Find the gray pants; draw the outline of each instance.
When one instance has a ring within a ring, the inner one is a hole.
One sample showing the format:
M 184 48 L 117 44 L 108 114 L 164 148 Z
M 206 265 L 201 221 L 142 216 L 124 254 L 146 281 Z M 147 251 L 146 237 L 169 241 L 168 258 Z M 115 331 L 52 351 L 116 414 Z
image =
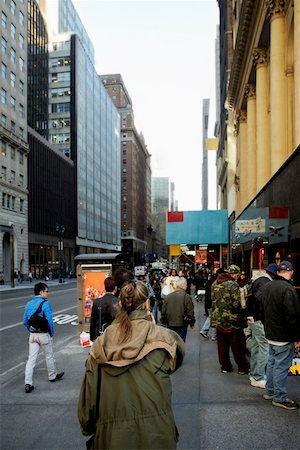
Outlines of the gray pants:
M 45 355 L 46 362 L 48 373 L 48 377 L 50 381 L 56 378 L 57 372 L 56 364 L 53 351 L 52 339 L 48 333 L 30 333 L 29 340 L 29 354 L 25 370 L 25 384 L 32 385 L 33 373 L 40 347 L 42 348 Z

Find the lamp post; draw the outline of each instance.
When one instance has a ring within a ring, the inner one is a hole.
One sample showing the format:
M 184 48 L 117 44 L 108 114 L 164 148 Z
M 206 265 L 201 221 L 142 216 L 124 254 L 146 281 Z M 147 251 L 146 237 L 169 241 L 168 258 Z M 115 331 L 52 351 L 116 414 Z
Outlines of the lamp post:
M 58 234 L 59 239 L 58 244 L 59 263 L 59 283 L 61 283 L 63 282 L 62 275 L 62 258 L 63 246 L 63 242 L 62 237 L 65 231 L 65 226 L 63 225 L 57 225 L 56 227 L 56 231 Z

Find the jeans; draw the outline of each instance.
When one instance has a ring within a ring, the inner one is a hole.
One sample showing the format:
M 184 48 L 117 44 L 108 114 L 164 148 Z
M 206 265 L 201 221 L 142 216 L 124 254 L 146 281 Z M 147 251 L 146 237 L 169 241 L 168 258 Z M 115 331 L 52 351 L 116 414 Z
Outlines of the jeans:
M 221 366 L 221 370 L 232 371 L 232 364 L 230 360 L 229 352 L 231 348 L 235 361 L 238 366 L 238 371 L 243 372 L 248 372 L 249 368 L 249 363 L 245 355 L 246 348 L 245 343 L 245 337 L 241 330 L 233 330 L 226 332 L 217 329 L 217 335 L 218 351 L 219 361 Z
M 208 316 L 203 325 L 201 329 L 202 332 L 206 334 L 208 334 L 210 328 L 211 320 L 211 309 L 208 309 Z M 212 328 L 211 338 L 215 339 L 217 335 L 217 333 L 215 329 L 216 328 Z
M 32 385 L 33 372 L 36 362 L 40 347 L 43 349 L 45 355 L 47 368 L 48 372 L 48 377 L 50 381 L 56 378 L 57 372 L 56 364 L 53 351 L 52 339 L 48 333 L 30 333 L 29 340 L 29 354 L 25 370 L 25 384 L 29 384 Z
M 181 337 L 184 342 L 186 341 L 187 331 L 187 326 L 179 327 L 169 326 L 168 328 L 174 331 Z
M 294 342 L 281 346 L 269 344 L 269 357 L 267 365 L 267 375 L 266 390 L 269 395 L 273 396 L 273 401 L 281 402 L 287 399 L 287 384 L 288 372 L 289 368 L 292 364 L 293 355 L 294 351 Z
M 266 379 L 266 367 L 268 360 L 269 348 L 269 344 L 265 336 L 264 327 L 261 321 L 260 320 L 250 323 L 249 326 L 251 334 L 246 341 L 246 345 L 251 354 L 250 361 L 250 375 L 257 381 Z

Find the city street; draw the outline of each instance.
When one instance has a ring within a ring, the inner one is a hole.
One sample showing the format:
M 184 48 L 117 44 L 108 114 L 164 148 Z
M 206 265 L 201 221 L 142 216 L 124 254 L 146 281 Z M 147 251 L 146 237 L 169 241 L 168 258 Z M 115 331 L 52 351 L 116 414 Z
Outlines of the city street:
M 286 411 L 272 406 L 269 402 L 262 399 L 263 390 L 251 387 L 247 377 L 238 375 L 236 365 L 233 373 L 221 374 L 217 358 L 217 343 L 200 336 L 199 329 L 204 320 L 202 303 L 195 303 L 197 321 L 194 330 L 188 329 L 187 353 L 182 367 L 172 376 L 173 386 L 173 406 L 180 437 L 177 450 L 213 450 L 217 449 L 252 450 L 268 449 L 283 450 L 298 449 L 300 440 L 300 411 Z M 84 363 L 89 349 L 80 348 L 77 327 L 71 323 L 64 324 L 56 323 L 55 352 L 59 369 L 66 372 L 62 380 L 56 383 L 48 383 L 44 358 L 41 359 L 35 370 L 34 379 L 35 390 L 29 395 L 24 393 L 24 365 L 27 355 L 27 334 L 21 325 L 1 331 L 1 372 L 7 371 L 1 391 L 1 450 L 58 450 L 65 449 L 80 450 L 85 448 L 86 438 L 82 436 L 77 418 L 77 402 L 80 386 L 84 371 Z M 55 317 L 61 314 L 75 315 L 76 295 L 75 285 L 52 287 L 50 299 Z M 11 300 L 9 326 L 21 319 L 13 319 L 14 307 L 20 317 L 22 309 L 18 307 L 26 302 L 29 292 L 26 288 L 23 293 L 1 295 L 1 307 L 7 307 L 6 300 Z M 300 401 L 300 377 L 289 377 L 289 394 L 294 400 Z M 17 357 L 11 355 L 17 352 Z M 6 358 L 11 362 L 4 362 Z

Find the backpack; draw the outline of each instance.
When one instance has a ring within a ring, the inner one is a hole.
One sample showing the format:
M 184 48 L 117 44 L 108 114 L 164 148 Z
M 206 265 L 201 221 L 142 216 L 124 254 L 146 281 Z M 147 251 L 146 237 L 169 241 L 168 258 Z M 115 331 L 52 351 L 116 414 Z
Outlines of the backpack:
M 49 332 L 49 326 L 48 321 L 45 317 L 44 312 L 42 317 L 38 315 L 42 310 L 43 303 L 47 300 L 43 300 L 40 304 L 38 308 L 30 317 L 28 322 L 29 326 L 33 328 L 38 332 L 42 332 L 46 333 Z

